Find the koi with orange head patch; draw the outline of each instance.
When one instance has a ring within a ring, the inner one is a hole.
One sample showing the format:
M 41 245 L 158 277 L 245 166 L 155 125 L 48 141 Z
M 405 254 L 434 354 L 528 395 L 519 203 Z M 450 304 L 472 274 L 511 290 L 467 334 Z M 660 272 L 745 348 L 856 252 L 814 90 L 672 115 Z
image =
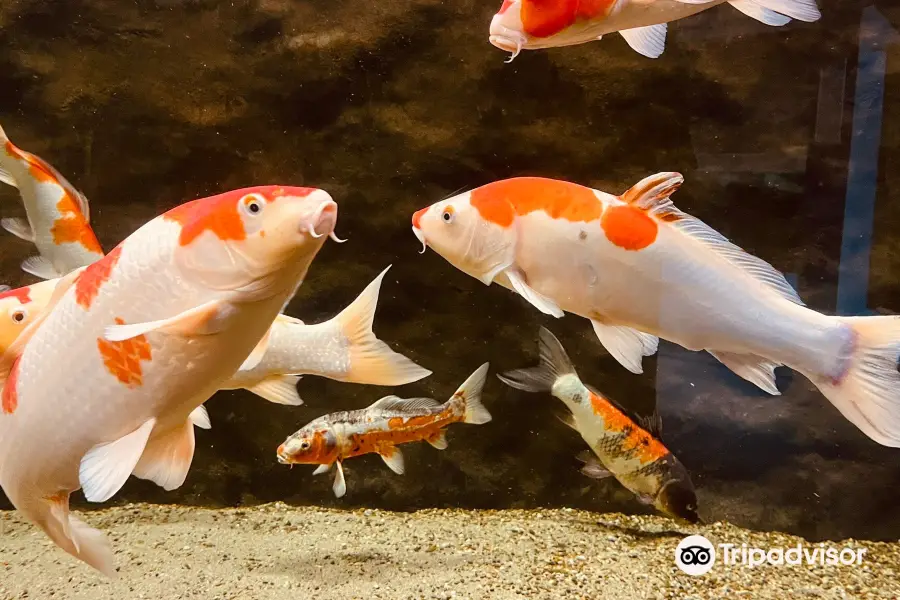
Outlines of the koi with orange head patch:
M 50 280 L 0 293 L 0 354 L 6 351 L 24 330 L 37 318 L 41 315 L 49 302 L 56 284 L 56 280 Z
M 290 436 L 277 448 L 277 458 L 281 464 L 319 464 L 314 474 L 326 473 L 334 463 L 338 467 L 332 490 L 338 498 L 346 494 L 346 485 L 342 465 L 344 459 L 376 452 L 395 473 L 404 474 L 403 457 L 397 445 L 424 440 L 437 449 L 446 449 L 445 427 L 453 423 L 483 424 L 491 420 L 491 416 L 481 402 L 481 394 L 489 366 L 486 362 L 464 382 L 448 401 L 442 404 L 429 398 L 401 399 L 395 396 L 384 397 L 365 409 L 333 413 L 314 420 Z
M 535 49 L 568 46 L 598 40 L 604 35 L 619 32 L 632 49 L 649 58 L 658 58 L 664 50 L 668 23 L 727 2 L 748 16 L 769 25 L 780 26 L 787 24 L 792 18 L 808 22 L 817 21 L 821 16 L 814 0 L 503 0 L 501 7 L 491 20 L 488 39 L 492 45 L 512 53 L 507 62 L 511 62 L 523 49 Z
M 113 555 L 104 535 L 69 515 L 69 493 L 81 488 L 89 501 L 102 502 L 112 497 L 132 474 L 172 491 L 185 481 L 194 453 L 194 426 L 209 427 L 201 405 L 247 362 L 257 362 L 261 343 L 279 313 L 295 292 L 337 220 L 337 205 L 327 192 L 312 188 L 261 186 L 236 190 L 184 204 L 145 224 L 105 257 L 56 281 L 47 307 L 23 331 L 0 358 L 0 373 L 5 411 L 0 414 L 0 486 L 14 506 L 64 550 L 108 575 L 114 573 Z
M 5 218 L 0 221 L 0 226 L 17 237 L 34 243 L 40 254 L 29 258 L 22 262 L 22 270 L 43 279 L 51 279 L 65 275 L 78 268 L 90 264 L 103 257 L 103 251 L 90 225 L 89 205 L 86 197 L 69 183 L 54 167 L 39 157 L 16 147 L 0 127 L 0 181 L 18 188 L 23 202 L 27 218 Z
M 742 250 L 706 224 L 676 208 L 670 197 L 684 182 L 680 173 L 662 172 L 645 178 L 619 196 L 564 181 L 529 177 L 502 180 L 441 201 L 413 214 L 413 232 L 424 247 L 431 247 L 453 265 L 486 284 L 496 283 L 515 292 L 543 313 L 561 318 L 566 311 L 590 319 L 600 343 L 629 371 L 642 374 L 642 357 L 655 354 L 660 337 L 692 350 L 706 350 L 734 373 L 776 396 L 775 368 L 785 365 L 807 376 L 840 412 L 870 438 L 886 446 L 900 447 L 900 374 L 895 366 L 900 355 L 900 316 L 849 317 L 828 316 L 806 307 L 783 275 L 770 264 Z
M 562 345 L 549 330 L 541 327 L 539 336 L 540 363 L 538 367 L 507 372 L 498 376 L 503 382 L 514 388 L 530 392 L 547 392 L 563 402 L 570 411 L 566 422 L 578 432 L 589 446 L 596 457 L 580 458 L 586 463 L 582 471 L 588 476 L 599 479 L 613 476 L 643 503 L 655 507 L 667 515 L 694 523 L 699 521 L 696 495 L 688 471 L 660 441 L 661 423 L 657 414 L 645 419 L 629 415 L 627 411 L 581 381 Z

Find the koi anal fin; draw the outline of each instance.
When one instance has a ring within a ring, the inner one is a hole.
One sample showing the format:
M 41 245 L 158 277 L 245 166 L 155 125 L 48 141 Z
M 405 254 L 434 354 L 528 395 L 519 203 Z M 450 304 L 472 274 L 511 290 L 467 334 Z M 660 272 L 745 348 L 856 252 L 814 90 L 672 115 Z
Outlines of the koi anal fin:
M 758 356 L 746 354 L 738 354 L 726 352 L 710 352 L 714 357 L 740 377 L 752 383 L 772 395 L 781 395 L 776 384 L 775 369 L 782 365 Z

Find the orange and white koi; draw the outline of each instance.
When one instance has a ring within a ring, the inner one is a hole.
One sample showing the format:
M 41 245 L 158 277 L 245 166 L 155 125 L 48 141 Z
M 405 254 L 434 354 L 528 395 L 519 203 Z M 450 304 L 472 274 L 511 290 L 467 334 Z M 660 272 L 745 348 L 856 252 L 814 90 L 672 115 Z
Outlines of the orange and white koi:
M 395 396 L 384 397 L 365 409 L 329 414 L 314 420 L 290 436 L 277 448 L 277 458 L 281 464 L 319 464 L 314 474 L 327 473 L 333 464 L 337 466 L 333 489 L 335 497 L 342 497 L 347 490 L 341 461 L 353 457 L 376 452 L 395 473 L 404 474 L 404 459 L 397 445 L 410 442 L 425 441 L 440 450 L 447 448 L 445 428 L 452 423 L 482 424 L 491 421 L 491 416 L 481 402 L 481 394 L 490 364 L 485 363 L 464 382 L 448 401 L 442 404 L 430 398 L 401 399 Z
M 311 188 L 264 186 L 241 189 L 183 204 L 148 222 L 103 258 L 62 278 L 56 285 L 48 309 L 22 333 L 0 360 L 3 388 L 0 397 L 0 485 L 13 505 L 64 550 L 110 576 L 114 573 L 113 554 L 103 534 L 69 515 L 69 495 L 80 487 L 89 501 L 102 502 L 112 497 L 132 474 L 172 491 L 185 481 L 193 456 L 195 418 L 200 407 L 256 350 L 276 316 L 298 287 L 337 218 L 337 205 L 326 191 Z
M 413 214 L 414 235 L 458 268 L 488 285 L 493 282 L 516 292 L 541 311 L 560 318 L 566 311 L 589 319 L 603 346 L 629 371 L 642 373 L 641 359 L 656 352 L 659 336 L 691 350 L 707 350 L 736 374 L 777 396 L 774 368 L 785 365 L 807 376 L 847 419 L 880 444 L 900 448 L 900 373 L 896 370 L 900 348 L 900 316 L 848 317 L 828 316 L 807 308 L 780 272 L 766 262 L 743 251 L 705 223 L 677 209 L 669 198 L 684 181 L 679 173 L 659 173 L 643 179 L 620 197 L 564 181 L 540 178 L 516 178 L 495 182 L 437 203 Z
M 17 237 L 34 243 L 40 255 L 27 258 L 21 265 L 23 270 L 42 279 L 51 279 L 65 275 L 78 268 L 92 263 L 103 256 L 103 251 L 90 225 L 89 204 L 87 198 L 70 184 L 55 168 L 39 157 L 16 147 L 8 138 L 0 127 L 0 182 L 17 187 L 22 198 L 27 219 L 7 218 L 0 220 L 0 226 Z
M 221 389 L 246 389 L 263 398 L 276 403 L 291 405 L 303 404 L 296 390 L 296 383 L 301 375 L 313 375 L 344 382 L 386 386 L 403 385 L 429 376 L 431 371 L 423 368 L 403 355 L 394 351 L 374 334 L 372 327 L 381 284 L 390 266 L 378 275 L 352 303 L 332 319 L 318 324 L 306 324 L 295 318 L 279 314 L 264 340 L 265 349 L 258 363 L 243 365 Z M 0 291 L 0 354 L 6 351 L 20 334 L 46 309 L 58 280 L 54 279 L 12 290 Z
M 664 52 L 668 23 L 727 2 L 748 16 L 768 25 L 783 26 L 793 19 L 809 22 L 818 20 L 821 16 L 814 0 L 503 0 L 502 5 L 491 21 L 488 38 L 492 45 L 513 53 L 507 62 L 511 62 L 524 49 L 535 49 L 567 46 L 599 40 L 603 35 L 619 32 L 631 48 L 646 57 L 657 58 Z
M 581 472 L 598 479 L 613 476 L 644 504 L 651 505 L 668 515 L 694 523 L 698 522 L 696 493 L 687 470 L 660 440 L 661 422 L 657 413 L 647 418 L 632 417 L 625 409 L 582 382 L 560 342 L 550 331 L 542 327 L 539 334 L 540 366 L 533 368 L 510 371 L 497 376 L 505 383 L 514 388 L 530 392 L 547 392 L 562 401 L 571 413 L 565 421 L 579 433 L 597 457 L 583 458 L 585 465 Z

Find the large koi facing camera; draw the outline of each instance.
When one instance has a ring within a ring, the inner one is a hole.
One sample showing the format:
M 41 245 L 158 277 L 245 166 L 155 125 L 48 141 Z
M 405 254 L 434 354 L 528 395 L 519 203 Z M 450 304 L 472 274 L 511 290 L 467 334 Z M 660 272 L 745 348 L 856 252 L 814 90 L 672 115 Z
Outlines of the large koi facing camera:
M 46 309 L 23 330 L 0 357 L 3 409 L 0 413 L 0 485 L 13 505 L 64 550 L 108 575 L 114 573 L 113 554 L 103 534 L 69 515 L 69 495 L 81 487 L 88 501 L 103 502 L 112 497 L 131 475 L 154 482 L 168 491 L 179 487 L 186 479 L 194 454 L 194 426 L 209 427 L 202 404 L 250 358 L 283 306 L 296 291 L 337 219 L 337 205 L 327 192 L 313 188 L 257 186 L 185 203 L 145 224 L 104 257 L 57 280 Z

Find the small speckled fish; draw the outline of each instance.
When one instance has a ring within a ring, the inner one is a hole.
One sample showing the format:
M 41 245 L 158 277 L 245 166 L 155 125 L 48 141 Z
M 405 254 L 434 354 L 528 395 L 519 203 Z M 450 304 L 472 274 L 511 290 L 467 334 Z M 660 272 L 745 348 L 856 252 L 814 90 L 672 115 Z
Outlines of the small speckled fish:
M 333 413 L 316 419 L 290 436 L 277 450 L 277 459 L 283 464 L 320 464 L 313 474 L 326 473 L 334 463 L 338 467 L 332 490 L 338 498 L 347 493 L 342 464 L 344 459 L 376 452 L 395 473 L 404 474 L 403 456 L 397 446 L 404 443 L 426 441 L 437 449 L 445 449 L 447 445 L 444 428 L 453 423 L 483 424 L 491 421 L 491 416 L 481 402 L 480 398 L 489 367 L 487 362 L 470 376 L 446 403 L 441 404 L 430 398 L 401 399 L 395 396 L 384 397 L 365 409 Z
M 900 349 L 900 316 L 842 317 L 825 315 L 806 307 L 796 291 L 772 265 L 748 253 L 698 219 L 676 208 L 671 199 L 684 180 L 680 173 L 664 172 L 646 177 L 619 196 L 564 181 L 534 177 L 500 180 L 436 203 L 413 214 L 412 223 L 416 237 L 462 271 L 488 285 L 495 283 L 514 291 L 541 312 L 560 318 L 566 311 L 590 319 L 600 343 L 630 372 L 642 373 L 642 358 L 656 353 L 660 337 L 690 350 L 705 350 L 740 377 L 777 396 L 775 368 L 786 365 L 809 378 L 842 415 L 873 440 L 886 446 L 900 447 L 900 374 L 896 368 Z
M 50 279 L 63 276 L 78 268 L 95 262 L 103 256 L 103 251 L 90 225 L 89 206 L 87 198 L 70 184 L 55 168 L 39 157 L 16 147 L 0 127 L 0 181 L 18 188 L 23 201 L 27 219 L 7 218 L 0 220 L 0 226 L 17 237 L 34 243 L 40 255 L 27 258 L 21 265 L 23 270 L 42 279 Z
M 320 376 L 343 382 L 389 386 L 408 384 L 432 374 L 401 354 L 394 351 L 374 334 L 372 327 L 381 285 L 389 266 L 377 276 L 352 303 L 332 319 L 318 324 L 305 324 L 298 319 L 281 314 L 275 320 L 264 341 L 264 351 L 258 363 L 249 362 L 240 368 L 222 389 L 245 389 L 271 402 L 289 405 L 303 404 L 295 388 L 300 375 Z M 20 334 L 46 309 L 58 280 L 54 279 L 11 290 L 0 292 L 0 354 L 6 351 Z
M 646 57 L 657 58 L 664 52 L 667 32 L 666 23 L 681 19 L 726 2 L 745 14 L 767 25 L 780 26 L 787 24 L 792 18 L 809 22 L 817 21 L 821 16 L 814 0 L 503 0 L 501 7 L 490 23 L 489 41 L 493 46 L 514 53 L 507 62 L 511 62 L 522 50 L 567 46 L 598 40 L 604 35 L 619 32 L 631 48 Z
M 661 423 L 657 414 L 650 418 L 637 420 L 628 415 L 625 410 L 582 382 L 561 344 L 550 331 L 542 327 L 539 334 L 540 365 L 535 368 L 510 371 L 497 376 L 505 383 L 514 388 L 530 392 L 548 392 L 563 402 L 571 412 L 568 424 L 577 430 L 599 460 L 588 458 L 582 472 L 593 478 L 615 477 L 622 485 L 635 494 L 642 503 L 653 506 L 665 514 L 694 523 L 698 522 L 696 494 L 688 472 L 680 462 L 660 441 Z
M 193 459 L 197 410 L 250 358 L 281 309 L 294 294 L 337 219 L 337 205 L 327 192 L 314 188 L 256 186 L 185 203 L 146 223 L 103 258 L 58 280 L 47 309 L 24 330 L 0 358 L 0 486 L 18 511 L 41 528 L 59 547 L 107 575 L 114 575 L 113 553 L 104 535 L 69 514 L 69 495 L 80 488 L 89 502 L 104 502 L 113 496 L 131 475 L 152 481 L 169 491 L 183 484 Z

